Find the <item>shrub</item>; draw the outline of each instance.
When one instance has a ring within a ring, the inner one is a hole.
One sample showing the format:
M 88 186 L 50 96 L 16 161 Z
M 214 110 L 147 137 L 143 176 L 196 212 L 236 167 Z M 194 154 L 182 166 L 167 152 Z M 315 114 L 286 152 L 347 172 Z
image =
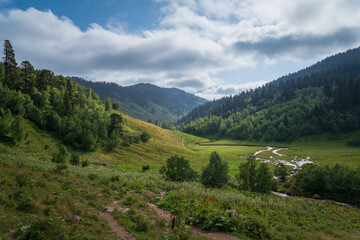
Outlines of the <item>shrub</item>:
M 139 137 L 140 137 L 141 141 L 145 143 L 149 141 L 151 137 L 152 136 L 148 133 L 144 131 L 144 132 L 141 133 Z
M 150 170 L 150 166 L 149 165 L 146 165 L 142 166 L 142 172 L 146 172 L 146 171 Z
M 90 180 L 94 180 L 98 179 L 98 175 L 93 173 L 92 173 L 88 175 L 88 177 Z
M 56 154 L 55 152 L 53 155 L 52 162 L 57 163 L 66 163 L 67 151 L 66 147 L 64 146 L 63 146 L 58 150 L 60 151 Z
M 202 169 L 202 172 L 200 178 L 201 183 L 206 187 L 220 188 L 224 186 L 228 183 L 229 179 L 228 172 L 229 172 L 227 163 L 224 161 L 222 161 L 218 153 L 216 152 L 212 152 L 210 156 L 209 164 L 206 167 Z
M 86 158 L 84 161 L 82 161 L 81 165 L 83 166 L 81 167 L 85 167 L 89 166 L 89 162 Z
M 166 180 L 173 181 L 181 182 L 188 181 L 196 180 L 198 176 L 198 173 L 190 167 L 189 162 L 189 161 L 184 159 L 184 157 L 175 155 L 167 159 L 166 164 L 161 167 L 160 172 L 164 176 Z
M 33 204 L 31 203 L 32 199 L 31 197 L 23 193 L 20 192 L 15 195 L 16 205 L 16 210 L 24 212 L 30 211 L 33 207 Z
M 69 162 L 71 162 L 69 163 L 75 166 L 78 166 L 80 163 L 80 156 L 77 154 L 71 154 L 71 157 Z
M 111 177 L 111 181 L 113 182 L 117 181 L 117 182 L 121 180 L 119 179 L 121 179 L 119 175 L 116 175 Z
M 34 185 L 34 183 L 32 179 L 28 176 L 21 174 L 20 174 L 16 176 L 16 180 L 17 186 L 22 187 L 33 187 Z
M 61 171 L 66 169 L 69 167 L 65 164 L 57 164 L 54 170 L 56 171 L 54 172 L 61 172 Z

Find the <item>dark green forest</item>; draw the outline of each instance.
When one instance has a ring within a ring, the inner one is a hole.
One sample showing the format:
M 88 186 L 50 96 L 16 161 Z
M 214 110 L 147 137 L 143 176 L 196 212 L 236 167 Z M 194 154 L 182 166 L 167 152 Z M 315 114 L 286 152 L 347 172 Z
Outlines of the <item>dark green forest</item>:
M 358 48 L 331 58 L 329 69 L 297 78 L 275 80 L 263 86 L 231 96 L 205 103 L 195 109 L 179 121 L 180 128 L 185 132 L 201 136 L 222 137 L 245 140 L 284 141 L 291 141 L 303 136 L 327 133 L 344 133 L 353 132 L 360 129 L 360 52 Z M 354 146 L 359 144 L 359 136 L 355 136 L 352 142 Z M 339 64 L 334 65 L 339 57 Z M 321 69 L 314 66 L 310 69 Z M 322 68 L 326 69 L 321 61 Z
M 146 121 L 151 120 L 152 123 L 158 122 L 161 123 L 174 123 L 179 118 L 190 112 L 193 108 L 198 106 L 201 104 L 206 102 L 206 100 L 181 90 L 174 88 L 163 88 L 150 84 L 146 84 L 142 83 L 131 86 L 121 86 L 115 83 L 101 82 L 92 82 L 76 77 L 72 77 L 73 80 L 86 87 L 90 88 L 99 95 L 101 100 L 106 100 L 108 96 L 112 99 L 120 102 L 122 106 L 122 111 L 133 117 Z
M 119 144 L 122 138 L 128 144 L 134 141 L 141 141 L 140 136 L 125 136 L 122 130 L 123 119 L 121 115 L 112 112 L 113 107 L 118 108 L 119 104 L 111 101 L 101 102 L 100 97 L 90 89 L 82 86 L 68 78 L 56 75 L 48 69 L 35 70 L 29 61 L 23 61 L 18 67 L 15 58 L 15 53 L 10 43 L 7 39 L 4 44 L 4 54 L 3 61 L 0 65 L 0 135 L 1 139 L 17 144 L 26 139 L 26 129 L 24 123 L 25 119 L 32 121 L 40 128 L 51 132 L 66 144 L 76 149 L 87 151 L 93 151 L 98 145 L 105 146 L 107 150 L 111 150 Z

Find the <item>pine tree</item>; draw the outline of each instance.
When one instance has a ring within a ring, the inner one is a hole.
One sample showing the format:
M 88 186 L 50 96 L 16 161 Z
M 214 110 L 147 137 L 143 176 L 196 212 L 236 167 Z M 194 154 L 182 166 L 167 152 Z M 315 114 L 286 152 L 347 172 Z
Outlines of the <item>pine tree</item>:
M 5 40 L 4 43 L 4 56 L 3 58 L 5 70 L 5 83 L 8 87 L 13 88 L 14 88 L 17 80 L 18 75 L 17 72 L 17 64 L 15 58 L 15 54 L 11 44 L 9 40 Z
M 64 101 L 65 111 L 66 115 L 68 115 L 72 112 L 73 106 L 73 102 L 74 94 L 72 84 L 70 79 L 68 78 L 67 80 L 65 93 L 64 96 Z
M 20 66 L 22 71 L 21 72 L 24 83 L 24 89 L 26 93 L 30 93 L 32 88 L 35 85 L 36 77 L 35 73 L 34 68 L 29 61 L 23 61 Z
M 40 91 L 44 91 L 48 88 L 46 87 L 52 84 L 52 79 L 53 73 L 49 70 L 44 69 L 42 70 L 41 71 L 39 77 L 38 75 L 36 80 L 37 82 L 37 87 Z
M 105 110 L 110 112 L 112 110 L 112 106 L 111 99 L 112 98 L 108 97 L 106 102 L 105 103 Z

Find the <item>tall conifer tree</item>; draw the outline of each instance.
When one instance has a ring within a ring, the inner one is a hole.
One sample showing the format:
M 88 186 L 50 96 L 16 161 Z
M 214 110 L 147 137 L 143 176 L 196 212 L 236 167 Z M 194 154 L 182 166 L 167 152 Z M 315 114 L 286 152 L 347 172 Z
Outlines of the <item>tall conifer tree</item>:
M 21 72 L 24 83 L 24 86 L 25 92 L 29 93 L 31 90 L 31 89 L 35 84 L 36 75 L 35 74 L 34 68 L 29 61 L 23 61 L 20 66 L 22 71 Z
M 17 64 L 15 58 L 15 54 L 11 44 L 9 40 L 5 40 L 4 43 L 4 56 L 3 58 L 5 70 L 5 83 L 8 87 L 13 88 L 14 88 L 18 76 L 17 73 Z

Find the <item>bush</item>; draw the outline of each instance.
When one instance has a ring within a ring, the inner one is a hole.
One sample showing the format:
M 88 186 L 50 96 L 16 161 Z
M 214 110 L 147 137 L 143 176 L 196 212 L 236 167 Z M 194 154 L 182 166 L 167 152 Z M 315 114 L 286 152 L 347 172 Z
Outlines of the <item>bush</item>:
M 351 139 L 347 142 L 348 145 L 356 147 L 354 146 L 356 146 L 360 147 L 360 132 L 356 132 L 358 133 L 353 134 Z
M 227 163 L 222 161 L 218 153 L 216 152 L 212 152 L 210 156 L 209 164 L 206 167 L 202 169 L 202 172 L 200 178 L 200 182 L 206 187 L 220 188 L 224 186 L 228 183 L 229 179 L 228 172 L 229 172 Z
M 189 162 L 189 161 L 184 159 L 184 157 L 175 155 L 167 159 L 166 164 L 161 167 L 160 172 L 164 176 L 166 180 L 179 182 L 190 181 L 196 180 L 198 176 L 197 172 L 190 167 Z
M 55 218 L 49 217 L 45 219 L 37 220 L 34 222 L 28 227 L 22 230 L 17 230 L 14 235 L 18 240 L 50 240 L 63 239 L 63 238 L 59 236 L 62 236 L 61 226 L 64 226 Z
M 150 170 L 150 166 L 148 165 L 144 165 L 142 168 L 142 172 L 146 172 L 146 171 Z
M 85 167 L 89 166 L 89 162 L 86 158 L 84 161 L 82 161 L 81 165 L 83 166 L 81 167 Z
M 98 179 L 98 175 L 93 173 L 92 173 L 88 175 L 88 177 L 90 180 L 94 180 Z
M 22 187 L 33 187 L 34 185 L 34 183 L 32 179 L 28 176 L 21 174 L 20 174 L 16 176 L 16 180 L 17 186 Z
M 119 175 L 115 175 L 117 176 L 112 176 L 111 179 L 112 182 L 118 181 L 117 182 L 121 180 L 119 179 L 121 179 Z
M 60 151 L 56 154 L 55 152 L 53 155 L 52 162 L 60 164 L 62 164 L 66 163 L 67 151 L 66 147 L 64 146 L 63 146 L 58 150 Z
M 71 154 L 71 157 L 69 162 L 71 162 L 69 163 L 75 166 L 78 166 L 80 163 L 80 156 L 77 154 Z
M 33 207 L 33 204 L 31 203 L 32 199 L 31 197 L 25 194 L 21 193 L 20 193 L 15 196 L 16 204 L 16 210 L 24 212 L 30 211 Z
M 151 136 L 150 134 L 144 131 L 144 132 L 141 133 L 139 137 L 140 137 L 141 141 L 144 143 L 148 142 L 150 140 Z
M 54 170 L 56 171 L 54 172 L 61 172 L 61 171 L 66 169 L 69 167 L 65 164 L 57 164 Z

